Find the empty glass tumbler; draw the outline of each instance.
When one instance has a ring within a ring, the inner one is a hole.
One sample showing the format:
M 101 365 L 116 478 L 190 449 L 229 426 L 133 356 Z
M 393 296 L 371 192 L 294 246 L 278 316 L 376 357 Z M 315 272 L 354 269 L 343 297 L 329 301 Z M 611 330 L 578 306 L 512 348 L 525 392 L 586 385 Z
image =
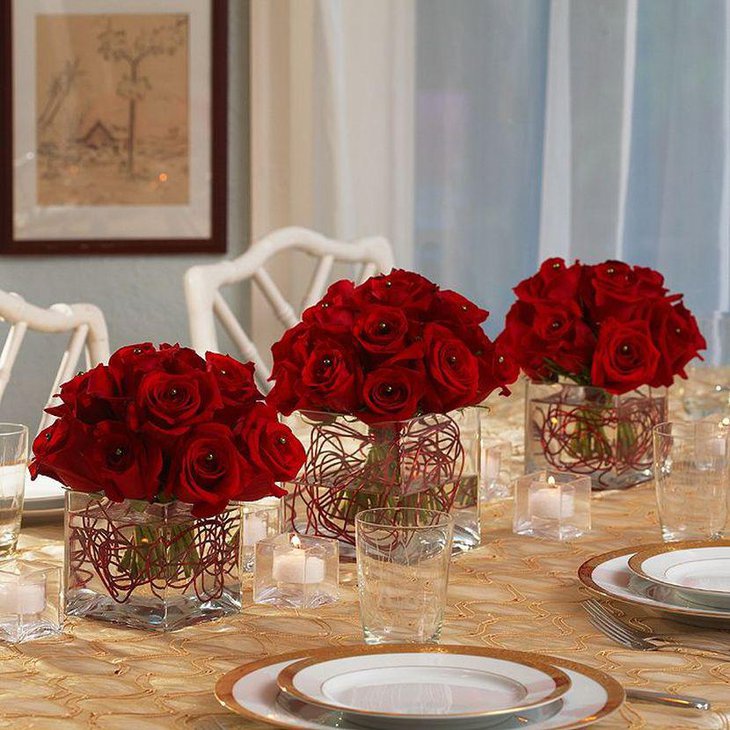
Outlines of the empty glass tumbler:
M 406 642 L 419 643 L 438 643 L 443 623 L 454 527 L 454 517 L 441 511 L 416 508 L 379 508 L 360 512 L 356 517 L 356 544 L 360 606 L 365 643 L 372 644 Z
M 707 346 L 702 360 L 695 359 L 687 367 L 687 380 L 682 382 L 680 388 L 684 410 L 690 420 L 699 420 L 711 416 L 730 417 L 730 312 L 715 312 L 711 316 L 698 318 L 698 325 L 706 340 Z
M 15 551 L 19 533 L 23 507 L 25 479 L 27 470 L 28 428 L 22 424 L 0 423 L 0 559 L 11 556 Z
M 721 538 L 727 529 L 728 513 L 728 492 L 730 488 L 730 429 L 724 422 L 670 422 L 657 425 L 654 430 L 654 471 L 658 511 L 664 541 Z

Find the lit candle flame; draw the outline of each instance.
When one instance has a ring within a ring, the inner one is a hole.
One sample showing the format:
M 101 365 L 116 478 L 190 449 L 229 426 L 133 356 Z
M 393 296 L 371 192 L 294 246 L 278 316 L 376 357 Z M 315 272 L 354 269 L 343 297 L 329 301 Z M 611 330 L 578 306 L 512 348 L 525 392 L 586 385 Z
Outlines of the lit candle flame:
M 551 487 L 555 487 L 556 485 L 555 479 L 552 475 L 547 477 L 547 484 Z
M 291 538 L 290 542 L 293 548 L 301 548 L 301 542 L 298 536 L 294 534 Z

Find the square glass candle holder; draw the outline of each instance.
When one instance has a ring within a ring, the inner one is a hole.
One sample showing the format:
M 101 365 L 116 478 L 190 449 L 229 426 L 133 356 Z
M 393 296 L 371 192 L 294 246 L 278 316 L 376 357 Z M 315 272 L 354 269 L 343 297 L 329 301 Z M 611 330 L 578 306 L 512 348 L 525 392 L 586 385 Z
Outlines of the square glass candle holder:
M 261 540 L 256 545 L 253 599 L 255 603 L 295 608 L 314 608 L 337 601 L 339 596 L 339 546 L 337 540 L 320 537 L 285 533 Z
M 63 613 L 61 595 L 61 569 L 47 564 L 13 561 L 0 566 L 0 641 L 17 643 L 60 635 L 63 625 Z
M 281 499 L 274 497 L 269 497 L 253 502 L 244 502 L 242 516 L 241 567 L 241 572 L 253 572 L 255 559 L 255 546 L 260 540 L 277 535 L 281 532 Z
M 503 440 L 485 440 L 482 445 L 482 464 L 480 484 L 480 497 L 483 502 L 489 502 L 506 499 L 512 496 L 511 466 L 512 462 L 512 446 L 510 442 Z
M 548 471 L 537 471 L 514 480 L 514 514 L 513 531 L 518 534 L 543 537 L 559 540 L 574 539 L 591 530 L 591 480 L 589 476 L 578 476 L 568 473 Z

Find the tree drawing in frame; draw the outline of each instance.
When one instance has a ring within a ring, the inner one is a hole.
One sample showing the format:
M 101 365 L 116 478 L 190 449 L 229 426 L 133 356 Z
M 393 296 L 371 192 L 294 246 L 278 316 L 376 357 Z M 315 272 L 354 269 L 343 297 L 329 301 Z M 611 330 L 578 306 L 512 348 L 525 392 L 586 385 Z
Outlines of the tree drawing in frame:
M 176 205 L 189 203 L 188 74 L 188 17 L 183 14 L 86 14 L 39 15 L 36 19 L 37 198 L 40 205 Z

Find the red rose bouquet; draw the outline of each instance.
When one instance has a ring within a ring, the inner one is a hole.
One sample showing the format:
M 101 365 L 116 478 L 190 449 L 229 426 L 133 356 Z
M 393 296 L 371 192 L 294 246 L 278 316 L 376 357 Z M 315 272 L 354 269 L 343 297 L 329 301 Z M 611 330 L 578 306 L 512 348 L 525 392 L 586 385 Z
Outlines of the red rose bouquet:
M 361 508 L 392 506 L 429 507 L 449 512 L 460 494 L 472 489 L 463 504 L 476 502 L 477 475 L 461 483 L 467 447 L 465 419 L 473 417 L 465 408 L 479 403 L 496 388 L 507 394 L 505 384 L 515 379 L 518 371 L 486 335 L 481 326 L 489 314 L 456 292 L 443 290 L 419 274 L 396 269 L 389 274 L 374 277 L 359 285 L 345 279 L 331 286 L 322 300 L 305 311 L 300 322 L 272 347 L 274 384 L 267 401 L 285 415 L 297 411 L 307 432 L 308 450 L 304 471 L 294 486 L 294 498 L 287 501 L 287 521 L 298 530 L 306 520 L 305 532 L 338 537 L 345 543 L 354 544 L 354 517 Z M 470 442 L 479 427 L 468 424 Z M 304 504 L 298 519 L 295 505 Z
M 344 279 L 331 286 L 323 299 L 303 313 L 302 322 L 286 332 L 283 338 L 272 347 L 273 359 L 272 379 L 276 381 L 267 401 L 287 416 L 294 411 L 323 411 L 351 415 L 369 424 L 408 419 L 423 413 L 444 413 L 480 402 L 497 387 L 508 393 L 504 385 L 516 379 L 517 371 L 484 332 L 481 326 L 489 314 L 453 290 L 443 290 L 419 274 L 396 269 L 391 274 L 374 277 L 358 286 Z
M 645 384 L 653 387 L 670 386 L 676 374 L 686 378 L 684 367 L 707 346 L 693 315 L 683 304 L 681 294 L 668 294 L 662 275 L 653 270 L 616 261 L 588 265 L 577 262 L 568 267 L 561 258 L 552 258 L 543 263 L 538 273 L 521 282 L 514 290 L 518 298 L 507 314 L 505 330 L 497 341 L 530 378 L 537 381 L 549 381 L 564 377 L 583 385 L 594 385 L 618 396 Z
M 676 375 L 686 377 L 684 368 L 706 345 L 692 314 L 682 303 L 682 294 L 669 294 L 662 276 L 654 270 L 613 261 L 591 266 L 577 262 L 569 266 L 560 258 L 545 260 L 537 274 L 523 281 L 514 290 L 518 298 L 507 314 L 505 330 L 496 341 L 529 377 L 525 437 L 525 454 L 527 471 L 547 468 L 591 475 L 595 488 L 628 486 L 652 477 L 652 427 L 667 418 L 666 394 L 660 389 L 671 385 Z
M 61 386 L 61 404 L 48 410 L 58 420 L 39 434 L 33 445 L 34 458 L 30 466 L 32 477 L 43 474 L 54 478 L 73 491 L 102 492 L 115 503 L 127 499 L 164 503 L 176 500 L 193 505 L 192 515 L 199 518 L 220 513 L 231 500 L 253 501 L 269 495 L 281 495 L 286 493 L 275 483 L 291 478 L 299 471 L 304 459 L 304 449 L 286 425 L 278 423 L 276 411 L 265 403 L 254 382 L 253 364 L 241 364 L 229 356 L 209 353 L 204 360 L 191 349 L 165 345 L 157 349 L 150 342 L 121 348 L 111 357 L 108 365 L 100 365 Z

